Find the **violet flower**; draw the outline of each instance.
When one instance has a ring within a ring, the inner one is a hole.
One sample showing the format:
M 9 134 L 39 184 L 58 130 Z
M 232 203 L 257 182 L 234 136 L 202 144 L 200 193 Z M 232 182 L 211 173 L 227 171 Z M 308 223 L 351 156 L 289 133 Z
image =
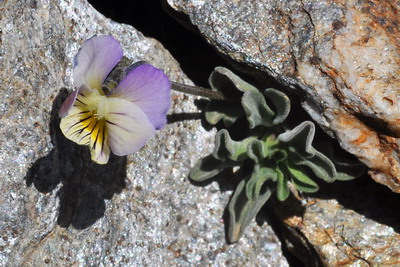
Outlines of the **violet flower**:
M 92 160 L 100 164 L 107 164 L 110 152 L 122 156 L 135 152 L 145 145 L 148 140 L 155 135 L 155 130 L 162 128 L 166 123 L 166 114 L 170 106 L 170 82 L 167 76 L 160 70 L 148 64 L 143 64 L 129 71 L 119 84 L 108 93 L 103 88 L 103 84 L 106 78 L 123 56 L 123 52 L 119 42 L 111 36 L 96 36 L 84 42 L 75 59 L 73 74 L 75 89 L 65 101 L 60 109 L 59 115 L 62 117 L 60 127 L 64 135 L 69 139 L 81 145 L 89 145 Z

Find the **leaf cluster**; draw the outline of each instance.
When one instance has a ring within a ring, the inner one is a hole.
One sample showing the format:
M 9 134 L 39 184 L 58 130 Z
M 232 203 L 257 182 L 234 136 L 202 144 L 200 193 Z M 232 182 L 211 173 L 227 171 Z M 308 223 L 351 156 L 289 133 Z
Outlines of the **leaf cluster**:
M 225 68 L 217 67 L 210 77 L 209 82 L 213 90 L 219 91 L 227 96 L 227 100 L 211 101 L 205 112 L 205 118 L 211 125 L 222 124 L 224 129 L 219 130 L 215 138 L 215 147 L 213 153 L 199 160 L 190 173 L 190 178 L 195 181 L 202 181 L 212 178 L 226 169 L 235 167 L 240 170 L 240 180 L 228 206 L 229 220 L 228 238 L 230 242 L 236 242 L 244 232 L 246 226 L 251 222 L 262 207 L 274 192 L 279 200 L 284 201 L 289 195 L 291 189 L 309 193 L 316 192 L 319 187 L 313 178 L 319 178 L 327 182 L 332 182 L 336 180 L 350 180 L 361 174 L 360 164 L 347 163 L 337 161 L 339 168 L 334 164 L 334 158 L 329 158 L 312 146 L 315 133 L 315 125 L 310 121 L 305 121 L 290 130 L 285 122 L 290 110 L 290 101 L 287 95 L 275 89 L 269 88 L 262 92 Z M 249 134 L 240 140 L 233 140 L 228 130 L 243 116 L 247 121 L 248 129 L 239 129 Z M 243 168 L 250 165 L 250 168 Z

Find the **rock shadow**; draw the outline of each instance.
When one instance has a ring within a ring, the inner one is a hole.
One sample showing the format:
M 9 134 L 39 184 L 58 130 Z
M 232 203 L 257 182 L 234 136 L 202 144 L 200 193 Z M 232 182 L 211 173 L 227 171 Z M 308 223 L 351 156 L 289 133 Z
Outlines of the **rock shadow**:
M 398 211 L 400 204 L 400 195 L 393 192 L 385 186 L 374 181 L 366 174 L 354 180 L 345 182 L 337 181 L 331 184 L 323 183 L 319 183 L 320 189 L 317 193 L 310 194 L 310 196 L 322 199 L 335 199 L 345 208 L 353 210 L 369 219 L 391 227 L 398 233 L 400 233 L 400 214 Z
M 111 155 L 109 162 L 104 165 L 100 165 L 93 162 L 90 158 L 90 154 L 87 147 L 78 145 L 64 137 L 59 127 L 60 121 L 58 114 L 59 109 L 68 95 L 68 90 L 63 87 L 53 103 L 49 128 L 50 128 L 51 142 L 54 147 L 47 155 L 37 160 L 28 171 L 25 178 L 27 186 L 33 185 L 39 191 L 43 193 L 51 192 L 61 184 L 61 188 L 57 192 L 60 202 L 59 213 L 57 223 L 64 228 L 70 225 L 77 229 L 84 229 L 92 225 L 105 214 L 105 200 L 112 198 L 114 194 L 119 193 L 125 188 L 126 169 L 127 157 L 119 157 Z

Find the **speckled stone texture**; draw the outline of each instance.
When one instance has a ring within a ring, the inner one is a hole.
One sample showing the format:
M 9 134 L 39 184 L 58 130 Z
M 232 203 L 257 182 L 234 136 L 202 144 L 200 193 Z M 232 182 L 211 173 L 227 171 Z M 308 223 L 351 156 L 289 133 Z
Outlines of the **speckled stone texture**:
M 175 10 L 186 14 L 210 44 L 232 59 L 274 77 L 277 81 L 299 93 L 303 99 L 303 107 L 322 128 L 338 140 L 343 148 L 356 156 L 369 167 L 371 177 L 396 192 L 400 192 L 400 162 L 399 158 L 400 116 L 399 100 L 400 76 L 399 45 L 400 35 L 398 15 L 400 8 L 400 1 L 375 1 L 297 0 L 285 1 L 263 0 L 259 1 L 201 0 L 163 0 Z
M 72 68 L 73 58 L 84 40 L 96 34 L 111 34 L 120 41 L 127 56 L 134 60 L 145 60 L 164 70 L 173 81 L 191 83 L 180 69 L 179 65 L 157 41 L 145 37 L 130 26 L 115 23 L 104 17 L 83 0 L 54 1 L 50 0 L 26 1 L 0 0 L 0 236 L 0 266 L 194 266 L 198 265 L 287 266 L 286 260 L 282 255 L 279 241 L 268 224 L 259 227 L 254 222 L 249 228 L 245 236 L 235 245 L 226 245 L 222 215 L 231 193 L 228 189 L 222 192 L 216 182 L 204 187 L 192 185 L 187 179 L 188 171 L 198 158 L 208 153 L 213 146 L 212 133 L 205 131 L 198 121 L 180 122 L 166 126 L 155 138 L 136 154 L 121 158 L 113 157 L 108 165 L 100 166 L 91 162 L 87 148 L 75 145 L 64 138 L 59 131 L 57 113 L 62 102 L 72 89 Z M 196 112 L 193 98 L 174 93 L 171 113 Z
M 397 211 L 400 204 L 400 195 L 391 193 L 389 189 L 381 185 L 374 186 L 374 181 L 359 179 L 350 182 L 336 182 L 332 184 L 321 184 L 321 188 L 316 194 L 300 195 L 297 199 L 292 196 L 284 203 L 272 200 L 268 205 L 267 209 L 274 212 L 280 221 L 284 222 L 281 229 L 284 243 L 289 244 L 288 248 L 294 254 L 301 259 L 305 266 L 400 266 L 400 216 Z

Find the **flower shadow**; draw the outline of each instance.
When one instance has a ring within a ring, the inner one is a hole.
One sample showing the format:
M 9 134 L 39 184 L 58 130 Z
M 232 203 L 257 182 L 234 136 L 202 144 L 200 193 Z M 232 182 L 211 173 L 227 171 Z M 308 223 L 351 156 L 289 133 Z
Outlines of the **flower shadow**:
M 49 128 L 53 149 L 45 156 L 37 160 L 28 171 L 25 177 L 27 186 L 33 185 L 39 192 L 46 193 L 53 191 L 61 184 L 61 188 L 58 190 L 57 195 L 60 200 L 60 205 L 57 223 L 63 227 L 72 226 L 77 229 L 84 229 L 94 224 L 97 220 L 103 216 L 106 209 L 105 200 L 112 198 L 114 194 L 120 193 L 125 187 L 126 169 L 127 158 L 111 155 L 108 163 L 104 165 L 98 165 L 91 160 L 89 151 L 86 146 L 80 146 L 65 138 L 59 127 L 60 121 L 58 114 L 59 109 L 68 95 L 68 90 L 63 87 L 53 103 Z

